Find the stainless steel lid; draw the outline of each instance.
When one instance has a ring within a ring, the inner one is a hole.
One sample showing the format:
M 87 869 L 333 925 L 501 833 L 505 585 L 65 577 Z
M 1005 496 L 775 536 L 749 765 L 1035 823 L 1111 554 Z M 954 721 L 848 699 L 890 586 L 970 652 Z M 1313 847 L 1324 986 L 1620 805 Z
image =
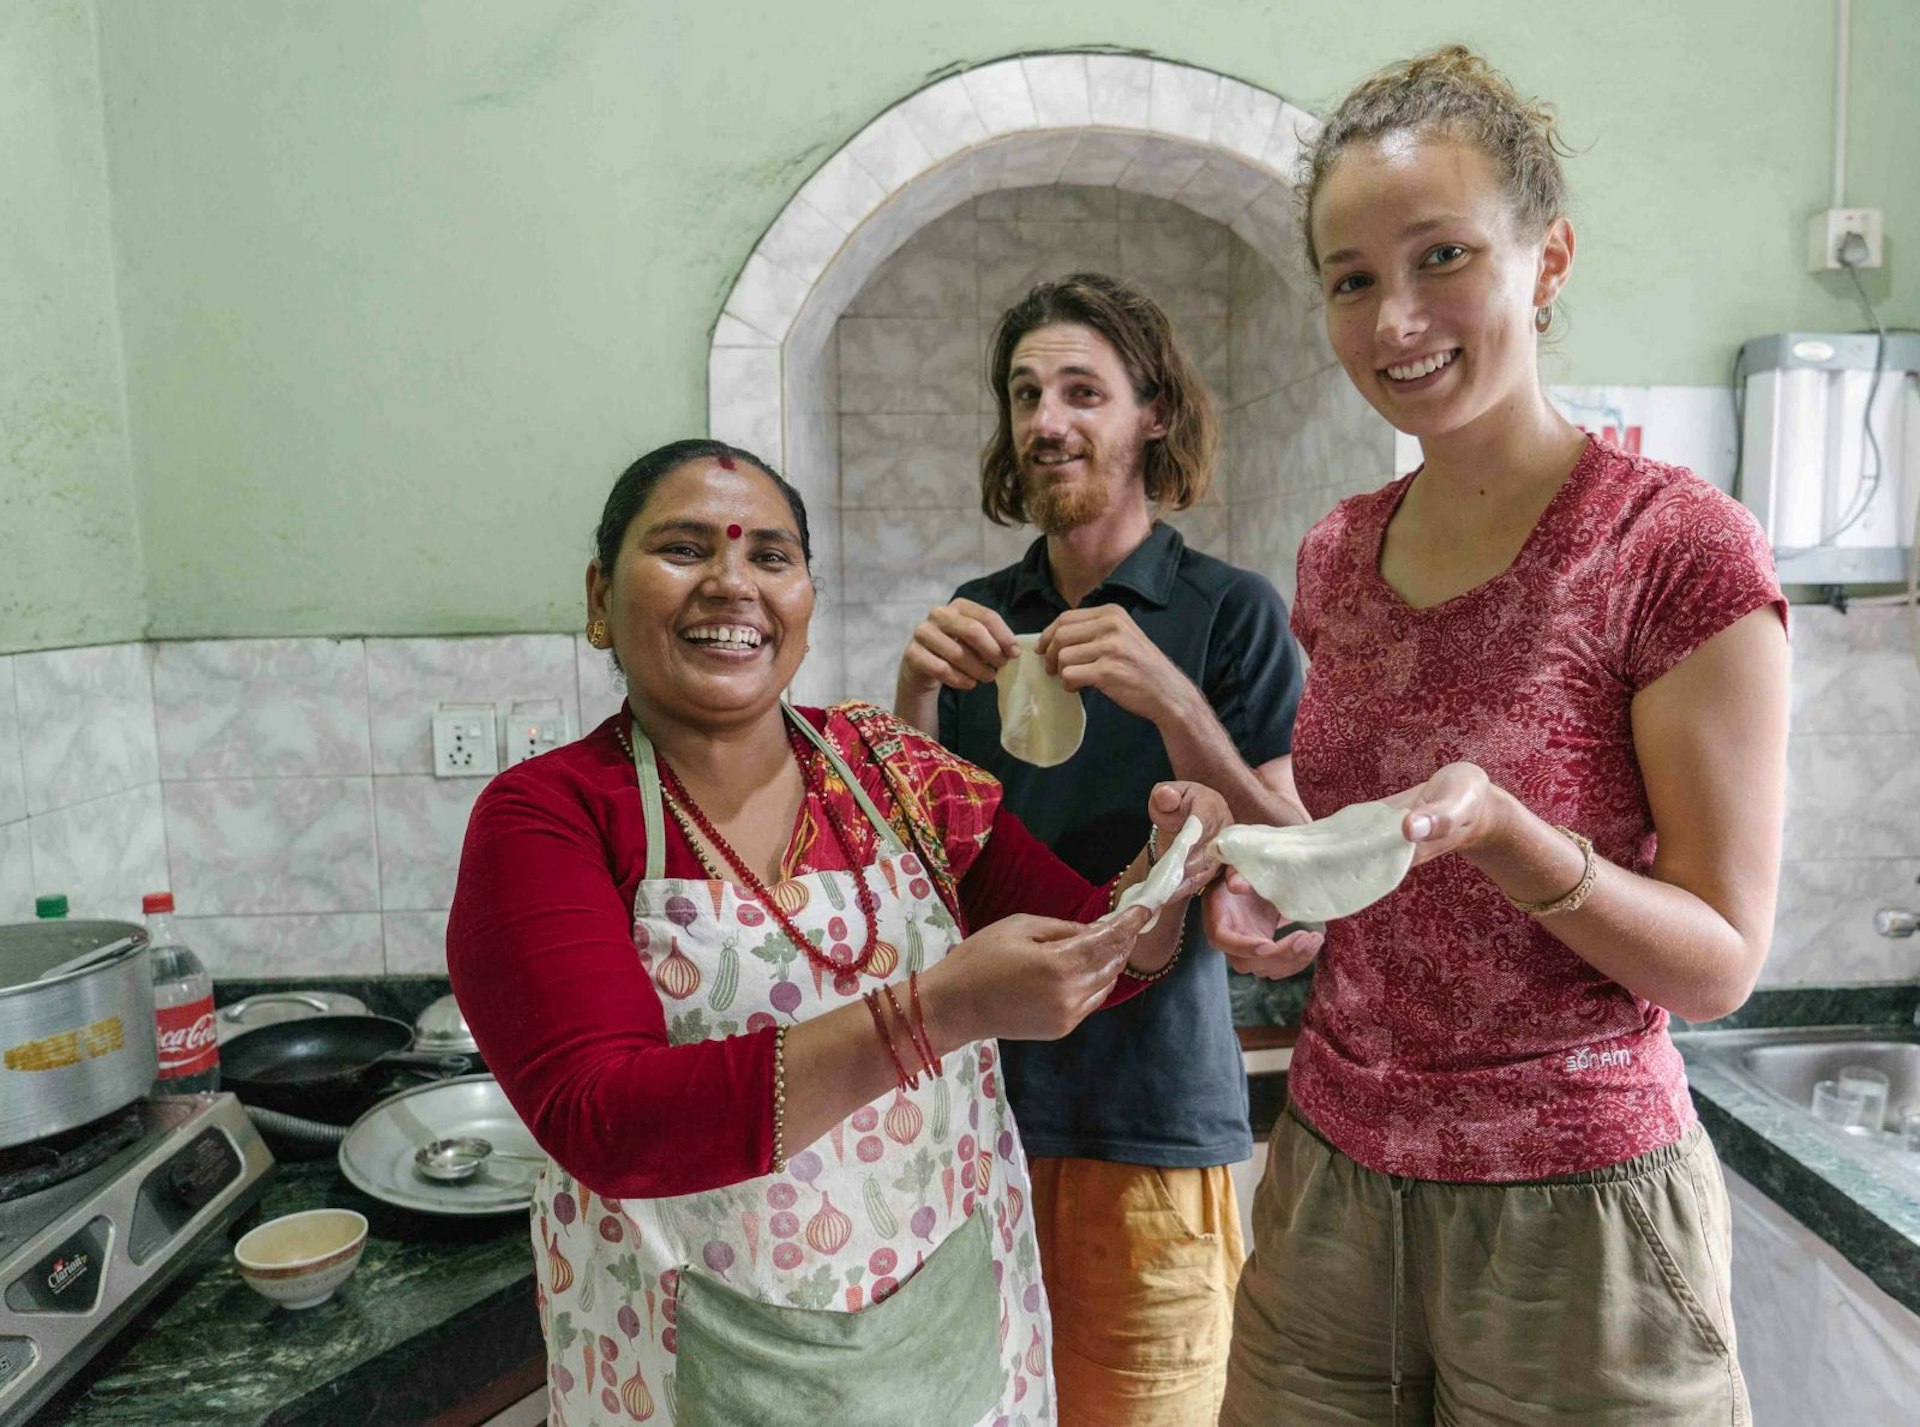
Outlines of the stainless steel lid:
M 138 924 L 114 921 L 60 919 L 0 925 L 0 995 L 9 992 L 26 993 L 28 988 L 112 961 L 116 962 L 137 954 L 146 945 L 146 930 Z M 93 959 L 92 953 L 101 953 L 100 960 Z
M 217 1019 L 218 1040 L 223 1044 L 254 1029 L 281 1021 L 321 1015 L 365 1014 L 367 1010 L 365 1003 L 350 995 L 334 991 L 289 989 L 288 991 L 257 994 L 223 1008 Z
M 416 1017 L 414 1049 L 422 1051 L 458 1053 L 478 1053 L 478 1048 L 455 997 L 450 994 L 437 999 Z

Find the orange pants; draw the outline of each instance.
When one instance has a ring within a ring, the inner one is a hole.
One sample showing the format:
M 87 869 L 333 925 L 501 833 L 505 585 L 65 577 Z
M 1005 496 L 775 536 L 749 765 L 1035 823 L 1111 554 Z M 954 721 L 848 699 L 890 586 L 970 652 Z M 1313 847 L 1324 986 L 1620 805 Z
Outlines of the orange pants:
M 1060 1427 L 1215 1427 L 1222 1399 L 1236 1287 L 1245 1255 L 1235 1195 L 1227 1167 L 1168 1169 L 1074 1158 L 1037 1158 L 1031 1162 L 1034 1220 L 1054 1329 L 1054 1365 Z

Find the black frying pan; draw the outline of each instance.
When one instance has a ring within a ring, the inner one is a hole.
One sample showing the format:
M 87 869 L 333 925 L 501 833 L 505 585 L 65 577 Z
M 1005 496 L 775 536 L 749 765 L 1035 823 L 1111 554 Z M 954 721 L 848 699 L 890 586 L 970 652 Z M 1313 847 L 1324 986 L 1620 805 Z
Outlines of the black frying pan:
M 368 1015 L 328 1015 L 285 1020 L 264 1025 L 230 1040 L 222 1049 L 221 1088 L 232 1091 L 246 1104 L 322 1120 L 367 1109 L 390 1083 L 390 1069 L 418 1067 L 442 1076 L 464 1074 L 470 1067 L 466 1057 L 407 1052 L 413 1037 L 412 1027 L 400 1020 Z

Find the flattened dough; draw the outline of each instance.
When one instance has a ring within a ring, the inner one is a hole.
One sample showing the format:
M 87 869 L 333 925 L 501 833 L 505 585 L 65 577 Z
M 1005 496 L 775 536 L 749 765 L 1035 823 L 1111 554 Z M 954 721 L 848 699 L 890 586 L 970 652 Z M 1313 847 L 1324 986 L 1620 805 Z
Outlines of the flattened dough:
M 1214 850 L 1287 918 L 1294 921 L 1322 922 L 1360 911 L 1398 887 L 1411 865 L 1415 849 L 1400 830 L 1406 811 L 1377 801 L 1348 805 L 1329 817 L 1299 826 L 1280 828 L 1256 825 L 1232 825 L 1215 839 Z
M 1039 767 L 1054 767 L 1070 759 L 1080 748 L 1085 732 L 1085 713 L 1079 693 L 1067 691 L 1058 678 L 1048 673 L 1044 658 L 1035 652 L 1039 634 L 1016 635 L 1017 654 L 997 672 L 996 683 L 1002 746 L 1012 756 Z
M 1145 906 L 1152 914 L 1141 931 L 1151 930 L 1157 922 L 1160 911 L 1183 879 L 1186 861 L 1199 841 L 1203 828 L 1198 816 L 1190 816 L 1171 845 L 1164 850 L 1146 877 L 1125 892 L 1102 921 L 1111 921 L 1133 906 Z

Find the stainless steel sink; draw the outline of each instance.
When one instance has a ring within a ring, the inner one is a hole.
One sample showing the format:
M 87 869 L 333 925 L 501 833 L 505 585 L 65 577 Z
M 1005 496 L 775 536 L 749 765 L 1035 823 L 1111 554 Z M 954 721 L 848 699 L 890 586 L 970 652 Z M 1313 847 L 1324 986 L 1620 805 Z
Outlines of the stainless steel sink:
M 1802 1028 L 1687 1033 L 1674 1036 L 1689 1058 L 1800 1112 L 1808 1126 L 1884 1164 L 1890 1162 L 1910 1174 L 1920 1176 L 1920 1154 L 1906 1150 L 1898 1132 L 1902 1111 L 1920 1108 L 1920 1028 L 1874 1027 Z M 1837 1078 L 1842 1067 L 1866 1066 L 1884 1072 L 1890 1082 L 1884 1132 L 1877 1135 L 1850 1135 L 1813 1119 L 1810 1107 L 1815 1084 Z

